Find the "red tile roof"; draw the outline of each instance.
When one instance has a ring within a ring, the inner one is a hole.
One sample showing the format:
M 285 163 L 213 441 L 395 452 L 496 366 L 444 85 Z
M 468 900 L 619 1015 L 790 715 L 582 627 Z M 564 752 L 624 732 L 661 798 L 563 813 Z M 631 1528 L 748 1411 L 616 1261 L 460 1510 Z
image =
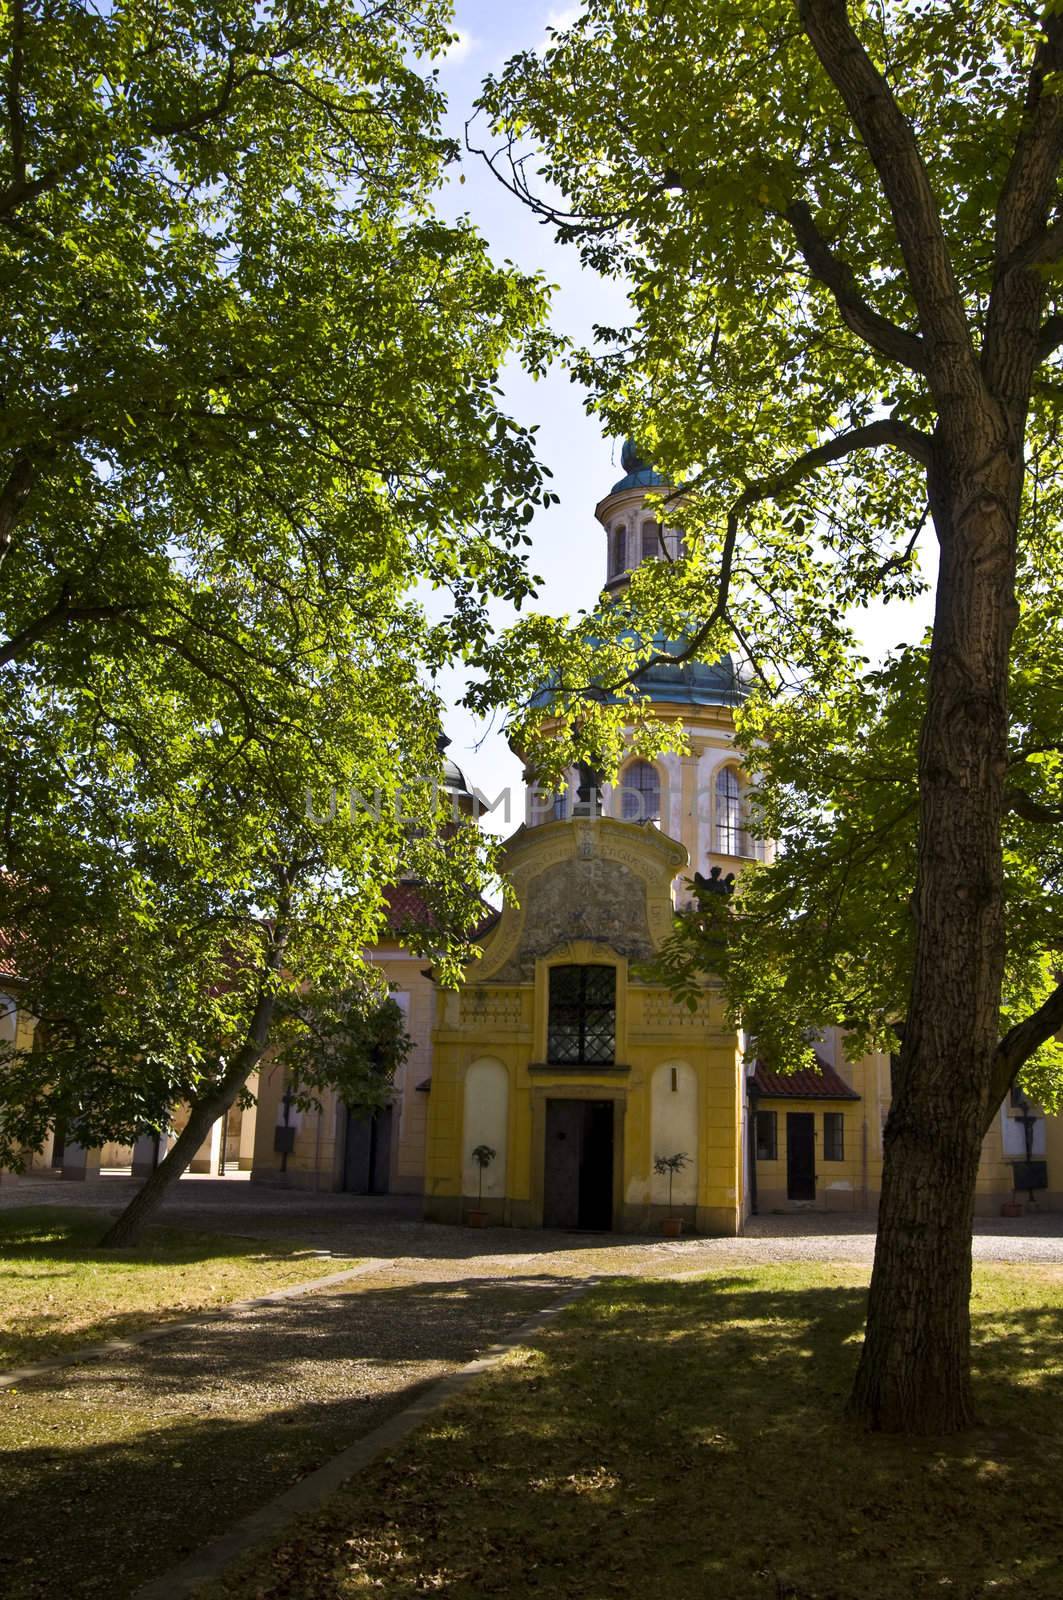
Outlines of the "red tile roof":
M 836 1099 L 859 1100 L 860 1096 L 849 1086 L 831 1066 L 817 1056 L 817 1067 L 786 1074 L 770 1071 L 761 1062 L 757 1063 L 751 1082 L 762 1097 L 794 1099 Z
M 434 919 L 417 883 L 407 881 L 389 886 L 383 893 L 386 904 L 384 925 L 381 930 L 379 942 L 388 942 L 389 934 L 394 938 L 400 935 L 406 924 L 412 924 L 431 927 Z M 469 937 L 474 941 L 479 941 L 498 921 L 500 913 L 481 899 L 483 914 L 479 922 L 470 930 Z
M 431 918 L 428 907 L 417 886 L 411 883 L 401 882 L 387 888 L 384 892 L 386 907 L 384 930 L 395 934 L 405 923 L 430 924 Z
M 13 954 L 14 942 L 8 933 L 0 928 L 0 976 L 10 978 L 16 978 L 18 974 Z

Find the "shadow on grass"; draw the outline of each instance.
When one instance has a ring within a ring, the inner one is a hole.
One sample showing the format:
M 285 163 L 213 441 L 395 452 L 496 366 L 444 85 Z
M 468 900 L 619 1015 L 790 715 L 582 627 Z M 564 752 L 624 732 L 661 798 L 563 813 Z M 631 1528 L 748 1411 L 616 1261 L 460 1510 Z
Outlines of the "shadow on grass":
M 552 1327 L 529 1358 L 496 1372 L 427 1426 L 393 1461 L 377 1466 L 280 1547 L 210 1590 L 211 1600 L 338 1600 L 369 1593 L 388 1600 L 438 1593 L 459 1600 L 662 1595 L 683 1600 L 923 1600 L 932 1596 L 1059 1600 L 1063 1551 L 1058 1505 L 1063 1427 L 1058 1303 L 999 1304 L 990 1295 L 975 1312 L 982 1428 L 961 1440 L 909 1440 L 865 1435 L 845 1422 L 842 1410 L 858 1354 L 866 1291 L 827 1269 L 769 1269 L 680 1284 L 624 1282 L 604 1286 Z
M 564 1285 L 531 1277 L 513 1282 L 480 1279 L 317 1296 L 141 1347 L 120 1362 L 69 1368 L 0 1397 L 5 1433 L 15 1446 L 0 1453 L 0 1513 L 4 1534 L 0 1563 L 0 1591 L 6 1600 L 51 1600 L 54 1595 L 89 1596 L 102 1591 L 119 1600 L 366 1433 L 453 1365 L 462 1363 L 531 1316 Z M 62 1528 L 62 1538 L 42 1537 L 42 1530 Z

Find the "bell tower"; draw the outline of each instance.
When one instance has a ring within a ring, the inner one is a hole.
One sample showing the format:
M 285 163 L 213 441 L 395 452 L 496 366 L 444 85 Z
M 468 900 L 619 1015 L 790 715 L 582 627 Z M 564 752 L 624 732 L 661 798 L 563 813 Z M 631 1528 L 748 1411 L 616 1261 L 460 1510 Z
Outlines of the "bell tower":
M 606 592 L 616 591 L 626 583 L 632 570 L 647 560 L 678 556 L 682 549 L 682 537 L 679 531 L 659 522 L 659 506 L 646 506 L 647 491 L 669 487 L 669 481 L 640 455 L 633 440 L 628 439 L 623 446 L 621 460 L 626 473 L 596 507 L 595 514 L 606 533 Z

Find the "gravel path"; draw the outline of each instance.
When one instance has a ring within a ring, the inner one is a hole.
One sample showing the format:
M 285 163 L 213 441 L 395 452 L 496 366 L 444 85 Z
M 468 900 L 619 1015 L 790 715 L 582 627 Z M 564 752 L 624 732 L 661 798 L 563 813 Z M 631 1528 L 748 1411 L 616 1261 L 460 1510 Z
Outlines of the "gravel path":
M 875 1223 L 873 1216 L 808 1212 L 750 1217 L 740 1238 L 663 1242 L 644 1236 L 582 1234 L 496 1228 L 479 1231 L 422 1222 L 420 1197 L 361 1197 L 276 1189 L 231 1176 L 224 1179 L 194 1177 L 181 1180 L 159 1219 L 180 1226 L 257 1238 L 283 1238 L 349 1257 L 420 1261 L 491 1262 L 504 1274 L 516 1264 L 534 1262 L 543 1271 L 565 1275 L 602 1271 L 644 1270 L 648 1263 L 676 1252 L 726 1264 L 807 1261 L 872 1261 Z M 981 1261 L 1063 1262 L 1063 1213 L 1047 1213 L 1015 1219 L 996 1217 L 975 1219 L 974 1256 Z M 135 1188 L 135 1180 L 121 1175 L 68 1184 L 49 1175 L 5 1180 L 0 1188 L 0 1206 L 58 1204 L 118 1211 Z

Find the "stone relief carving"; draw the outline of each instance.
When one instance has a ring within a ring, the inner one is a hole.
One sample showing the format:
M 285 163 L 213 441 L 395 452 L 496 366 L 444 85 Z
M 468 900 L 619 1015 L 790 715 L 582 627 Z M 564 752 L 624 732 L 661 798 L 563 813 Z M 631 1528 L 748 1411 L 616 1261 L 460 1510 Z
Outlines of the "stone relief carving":
M 699 999 L 695 1010 L 691 1011 L 685 1003 L 675 1001 L 668 993 L 652 992 L 646 995 L 643 1016 L 646 1027 L 658 1027 L 670 1030 L 677 1027 L 699 1029 L 707 1027 L 710 1021 L 710 1003 L 707 998 Z
M 647 911 L 646 881 L 620 862 L 596 856 L 589 859 L 572 859 L 549 866 L 528 884 L 522 903 L 522 926 L 516 950 L 492 976 L 495 982 L 532 980 L 537 960 L 570 941 L 583 939 L 605 945 L 632 961 L 646 960 L 654 950 Z

